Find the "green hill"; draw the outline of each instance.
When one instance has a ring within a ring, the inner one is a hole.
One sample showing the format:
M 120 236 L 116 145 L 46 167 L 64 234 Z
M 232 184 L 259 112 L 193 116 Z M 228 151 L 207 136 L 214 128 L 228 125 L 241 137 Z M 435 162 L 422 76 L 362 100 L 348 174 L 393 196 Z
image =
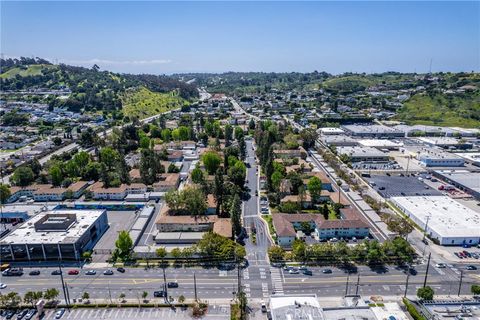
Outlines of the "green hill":
M 178 96 L 178 94 L 174 91 L 167 93 L 163 93 L 153 92 L 143 86 L 137 90 L 128 90 L 122 97 L 123 114 L 131 118 L 136 117 L 140 119 L 181 107 L 184 105 L 188 104 L 188 101 Z
M 417 124 L 441 126 L 455 126 L 475 128 L 480 128 L 480 93 L 478 89 L 476 92 L 466 93 L 459 95 L 436 93 L 432 95 L 424 94 L 417 94 L 411 97 L 404 105 L 397 115 L 397 119 L 407 122 L 409 124 Z

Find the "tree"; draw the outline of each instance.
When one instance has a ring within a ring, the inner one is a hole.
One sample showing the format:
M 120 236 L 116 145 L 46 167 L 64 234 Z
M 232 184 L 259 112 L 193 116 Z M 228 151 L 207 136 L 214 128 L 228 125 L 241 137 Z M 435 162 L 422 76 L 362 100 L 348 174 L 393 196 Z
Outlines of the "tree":
M 171 256 L 176 260 L 178 260 L 182 255 L 182 253 L 180 249 L 178 248 L 173 248 L 171 251 Z
M 319 200 L 321 193 L 322 187 L 322 183 L 320 179 L 318 177 L 314 176 L 315 177 L 310 178 L 307 184 L 308 191 L 310 192 L 311 198 L 313 203 L 317 203 Z
M 110 147 L 105 147 L 100 150 L 99 157 L 100 162 L 104 164 L 107 168 L 108 171 L 112 171 L 117 163 L 120 157 L 120 156 L 119 152 L 115 150 Z
M 24 295 L 23 301 L 27 304 L 31 304 L 32 306 L 33 307 L 36 302 L 35 296 L 35 292 L 33 291 L 27 291 Z
M 3 206 L 7 201 L 10 198 L 11 194 L 10 188 L 8 185 L 1 183 L 0 184 L 0 208 L 3 208 Z
M 224 184 L 223 171 L 219 168 L 218 168 L 215 174 L 215 176 L 213 188 L 213 194 L 215 198 L 216 204 L 216 214 L 219 215 L 222 213 L 223 206 L 225 195 Z
M 426 287 L 419 288 L 417 291 L 417 297 L 423 300 L 433 300 L 434 294 L 434 290 L 429 286 L 424 286 Z
M 163 259 L 167 256 L 167 252 L 165 248 L 166 247 L 161 247 L 157 248 L 155 252 L 157 257 L 163 261 Z
M 235 165 L 229 168 L 228 170 L 228 174 L 227 174 L 230 181 L 242 189 L 245 183 L 246 173 L 246 167 L 243 161 L 238 160 L 235 164 Z
M 55 165 L 51 167 L 49 171 L 49 174 L 51 178 L 52 185 L 57 186 L 57 187 L 61 185 L 61 183 L 63 180 L 63 174 L 61 169 L 59 165 Z
M 308 150 L 308 149 L 313 147 L 318 136 L 318 135 L 314 129 L 308 128 L 309 129 L 305 129 L 300 132 L 300 136 L 303 141 L 303 147 Z
M 203 257 L 212 261 L 223 261 L 237 259 L 242 259 L 246 254 L 244 247 L 227 238 L 210 231 L 204 234 L 202 238 L 197 244 L 197 252 Z
M 232 200 L 232 202 L 229 210 L 232 224 L 233 228 L 234 231 L 237 236 L 240 235 L 242 229 L 241 220 L 241 202 L 240 198 L 238 194 L 235 194 Z
M 275 171 L 272 175 L 271 178 L 272 188 L 276 191 L 278 191 L 280 187 L 282 181 L 284 177 L 283 176 L 279 171 Z
M 14 184 L 22 187 L 27 186 L 33 182 L 35 177 L 33 172 L 31 168 L 27 166 L 22 166 L 15 169 L 11 179 Z
M 52 140 L 55 145 L 56 146 L 60 146 L 62 143 L 62 139 L 59 137 L 54 137 Z
M 300 261 L 304 261 L 306 256 L 306 249 L 307 247 L 304 241 L 296 239 L 295 239 L 293 243 L 292 244 L 292 252 L 295 258 L 296 259 Z
M 120 293 L 119 297 L 119 301 L 123 303 L 125 301 L 125 297 L 126 297 L 125 293 L 121 292 L 123 293 Z
M 405 237 L 414 230 L 411 224 L 405 219 L 394 215 L 389 215 L 385 222 L 386 223 L 389 230 L 398 233 L 400 237 Z
M 46 290 L 43 296 L 46 300 L 51 301 L 55 300 L 59 295 L 59 291 L 55 288 L 51 288 Z
M 200 168 L 197 163 L 197 166 L 192 170 L 191 174 L 192 182 L 198 184 L 202 184 L 204 181 L 203 171 Z
M 195 186 L 191 186 L 183 189 L 181 193 L 182 193 L 182 200 L 184 204 L 184 208 L 189 214 L 193 216 L 197 216 L 204 215 L 207 209 L 207 204 L 205 195 L 201 188 Z
M 152 149 L 142 149 L 141 153 L 139 170 L 143 184 L 149 185 L 153 184 L 157 179 L 157 175 L 164 172 L 165 168 L 161 165 L 159 157 Z
M 480 285 L 472 285 L 471 287 L 471 291 L 473 295 L 480 295 Z
M 202 156 L 202 160 L 206 170 L 207 170 L 208 174 L 213 175 L 221 164 L 221 158 L 216 152 L 212 151 L 208 151 Z
M 185 302 L 185 296 L 181 295 L 178 297 L 178 301 L 181 305 L 182 304 Z
M 183 208 L 184 203 L 181 195 L 180 191 L 176 190 L 169 190 L 165 195 L 165 201 L 170 209 L 175 212 L 178 211 Z
M 16 292 L 10 292 L 5 295 L 5 299 L 6 305 L 10 308 L 16 308 L 21 303 L 22 299 L 18 293 Z
M 145 301 L 148 295 L 148 292 L 147 291 L 143 291 L 142 293 L 142 297 L 144 301 Z
M 119 233 L 118 238 L 115 243 L 116 248 L 118 253 L 118 257 L 123 261 L 127 261 L 130 257 L 133 247 L 133 242 L 128 231 L 124 230 L 123 230 Z
M 274 246 L 273 246 L 268 249 L 268 253 L 269 257 L 272 262 L 279 262 L 284 260 L 285 250 L 281 247 L 277 245 L 276 245 Z
M 87 292 L 83 292 L 82 297 L 82 299 L 88 301 L 90 297 L 89 293 Z
M 330 211 L 328 206 L 327 203 L 324 203 L 321 209 L 321 213 L 326 221 L 327 220 L 329 219 L 329 213 Z

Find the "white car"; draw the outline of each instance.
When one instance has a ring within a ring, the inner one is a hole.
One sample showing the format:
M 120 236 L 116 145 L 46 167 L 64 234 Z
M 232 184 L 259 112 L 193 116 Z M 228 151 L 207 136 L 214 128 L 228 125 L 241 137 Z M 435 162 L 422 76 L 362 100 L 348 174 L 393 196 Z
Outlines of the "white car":
M 291 274 L 299 274 L 299 270 L 297 269 L 290 269 L 289 272 Z
M 437 263 L 435 266 L 435 267 L 440 268 L 446 268 L 446 264 L 444 263 Z
M 4 289 L 8 286 L 6 284 L 2 283 L 0 283 L 0 289 Z

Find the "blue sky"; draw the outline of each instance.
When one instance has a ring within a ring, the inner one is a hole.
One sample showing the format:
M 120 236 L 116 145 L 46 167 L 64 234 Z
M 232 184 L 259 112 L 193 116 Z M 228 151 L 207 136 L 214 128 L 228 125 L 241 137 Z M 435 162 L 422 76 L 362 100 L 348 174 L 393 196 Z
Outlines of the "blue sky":
M 37 56 L 71 64 L 90 66 L 97 63 L 101 68 L 119 72 L 151 73 L 249 71 L 325 71 L 333 73 L 350 72 L 381 72 L 386 71 L 427 72 L 432 58 L 432 71 L 480 71 L 480 2 L 359 2 L 101 2 L 1 2 L 1 52 L 6 56 Z

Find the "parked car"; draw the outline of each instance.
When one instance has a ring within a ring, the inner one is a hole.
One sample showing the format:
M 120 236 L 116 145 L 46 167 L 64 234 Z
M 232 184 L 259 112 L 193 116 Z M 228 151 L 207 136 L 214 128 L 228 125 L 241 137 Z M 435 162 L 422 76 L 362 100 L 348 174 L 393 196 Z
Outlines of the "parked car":
M 261 309 L 262 313 L 267 313 L 267 308 L 265 303 L 262 299 L 261 304 Z
M 5 315 L 5 319 L 12 319 L 15 314 L 15 311 L 13 310 L 8 310 Z
M 40 275 L 40 270 L 33 270 L 29 272 L 29 275 L 32 276 Z
M 29 311 L 28 309 L 24 309 L 18 313 L 17 316 L 17 320 L 19 320 L 23 319 L 28 312 Z
M 79 273 L 79 271 L 75 269 L 70 270 L 68 271 L 68 275 L 78 275 Z
M 179 284 L 178 286 L 178 282 L 168 282 L 167 285 L 168 288 L 178 288 Z
M 89 270 L 84 274 L 89 275 L 96 275 L 96 271 L 94 270 Z
M 154 297 L 166 297 L 166 292 L 162 290 L 158 291 L 154 291 Z
M 114 273 L 112 270 L 108 269 L 104 271 L 103 274 L 106 275 L 113 275 Z
M 122 267 L 119 267 L 118 269 L 117 267 L 117 271 L 121 273 L 125 273 L 126 270 Z
M 27 320 L 28 320 L 32 319 L 37 312 L 37 310 L 35 309 L 30 309 L 26 315 L 24 319 Z
M 63 308 L 59 309 L 55 314 L 55 319 L 60 319 L 63 315 L 65 313 L 65 309 Z
M 55 271 L 54 269 L 51 273 L 51 275 L 61 275 L 62 273 L 63 272 L 57 269 Z

